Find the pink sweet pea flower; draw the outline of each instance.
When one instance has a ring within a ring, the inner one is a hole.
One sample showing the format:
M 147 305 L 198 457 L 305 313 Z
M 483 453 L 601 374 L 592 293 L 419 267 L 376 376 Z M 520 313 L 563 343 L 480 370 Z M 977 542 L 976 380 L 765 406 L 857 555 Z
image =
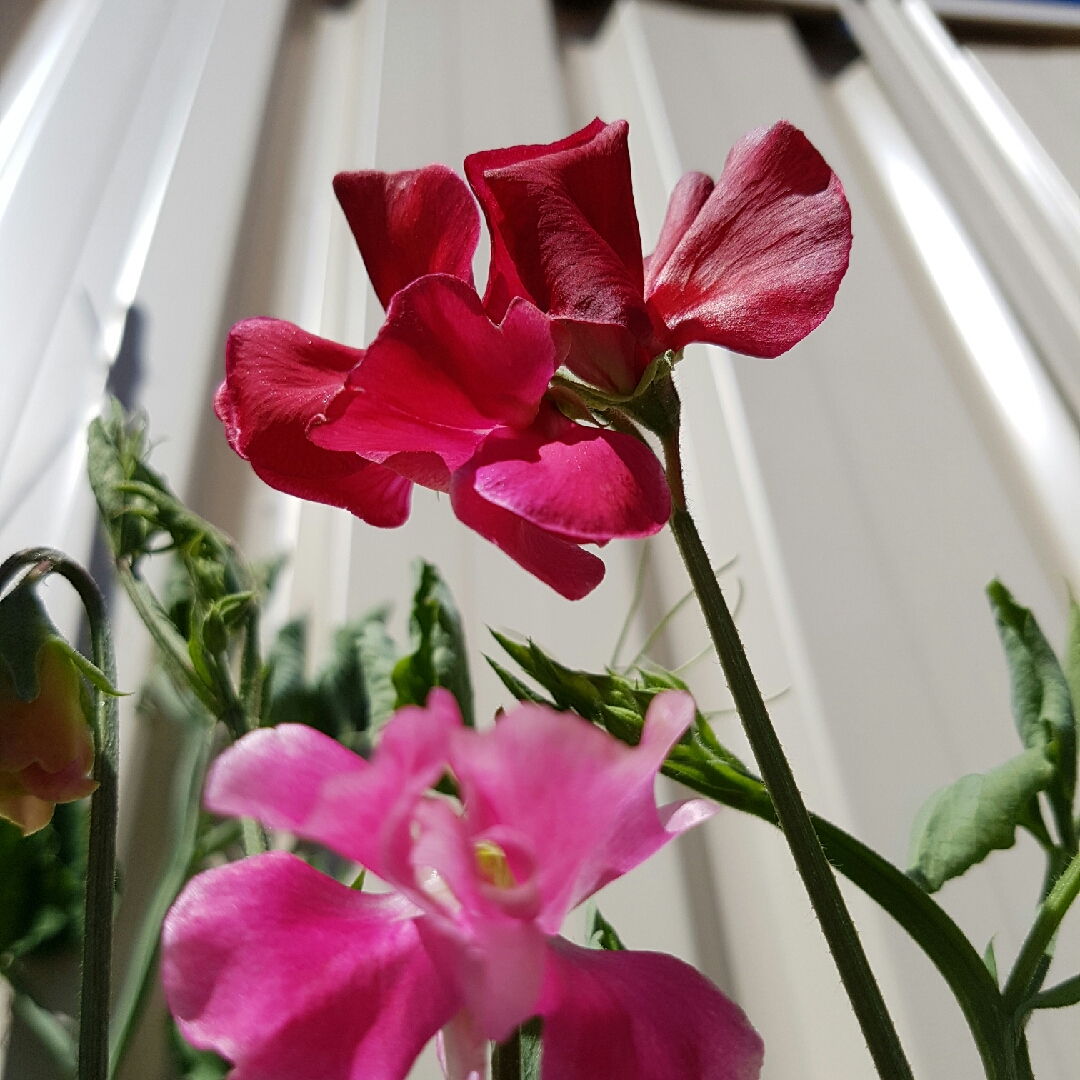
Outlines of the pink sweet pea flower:
M 655 253 L 643 261 L 631 183 L 626 121 L 596 121 L 560 142 L 480 152 L 466 159 L 465 172 L 485 213 L 493 240 L 485 307 L 497 319 L 515 297 L 527 297 L 567 328 L 572 343 L 566 363 L 582 379 L 612 393 L 631 393 L 653 357 L 698 340 L 755 356 L 775 357 L 802 339 L 827 316 L 847 266 L 851 242 L 850 212 L 840 181 L 801 131 L 784 121 L 751 132 L 732 148 L 719 181 L 691 171 L 675 186 Z
M 449 1080 L 483 1075 L 486 1041 L 503 1041 L 525 1019 L 543 1017 L 543 1076 L 549 1080 L 752 1080 L 759 1074 L 763 1046 L 741 1011 L 692 968 L 663 954 L 585 950 L 556 935 L 568 911 L 717 809 L 701 799 L 656 808 L 653 790 L 657 771 L 695 713 L 689 694 L 659 694 L 648 711 L 640 745 L 631 750 L 573 715 L 524 704 L 483 734 L 463 728 L 453 696 L 437 688 L 425 708 L 402 708 L 388 725 L 370 764 L 311 728 L 289 724 L 251 734 L 221 755 L 207 784 L 206 805 L 219 813 L 257 817 L 266 825 L 323 843 L 388 881 L 398 891 L 379 895 L 348 889 L 288 853 L 270 853 L 201 874 L 188 885 L 165 921 L 162 970 L 169 1004 L 186 1039 L 233 1062 L 232 1080 L 402 1080 L 421 1049 L 438 1032 Z M 460 805 L 430 790 L 449 770 L 461 791 Z

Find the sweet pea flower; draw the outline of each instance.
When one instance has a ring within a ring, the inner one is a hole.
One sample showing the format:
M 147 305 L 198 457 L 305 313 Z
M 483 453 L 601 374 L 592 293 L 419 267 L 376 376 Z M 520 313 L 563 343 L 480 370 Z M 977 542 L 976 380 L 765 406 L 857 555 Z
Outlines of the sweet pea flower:
M 493 241 L 485 307 L 494 319 L 519 297 L 527 297 L 568 331 L 571 343 L 566 363 L 580 378 L 608 392 L 632 393 L 649 363 L 658 355 L 693 342 L 709 342 L 752 356 L 772 358 L 789 349 L 817 326 L 829 312 L 847 266 L 851 243 L 850 210 L 840 181 L 802 132 L 785 121 L 750 132 L 731 149 L 718 182 L 699 172 L 686 173 L 673 190 L 655 252 L 643 260 L 632 188 L 626 121 L 605 124 L 598 119 L 571 136 L 549 145 L 515 147 L 472 154 L 465 162 L 465 172 L 484 212 Z
M 653 786 L 664 756 L 694 718 L 693 700 L 680 691 L 658 695 L 648 710 L 640 744 L 632 750 L 576 716 L 533 705 L 521 705 L 483 733 L 464 728 L 450 692 L 436 688 L 424 708 L 404 707 L 390 721 L 370 763 L 309 727 L 288 724 L 248 735 L 218 758 L 207 784 L 206 805 L 217 813 L 258 817 L 266 826 L 317 841 L 369 869 L 397 891 L 377 894 L 348 889 L 287 852 L 272 852 L 205 872 L 190 882 L 165 920 L 162 970 L 169 1005 L 187 1041 L 220 1054 L 232 1063 L 234 1080 L 402 1080 L 425 1043 L 438 1033 L 441 1059 L 450 1080 L 483 1077 L 487 1040 L 502 1041 L 531 1016 L 542 1019 L 544 1080 L 752 1080 L 760 1071 L 763 1046 L 741 1011 L 692 968 L 668 955 L 584 949 L 557 935 L 568 911 L 716 809 L 703 799 L 656 807 Z M 447 774 L 456 781 L 460 802 L 435 793 L 432 787 Z
M 46 639 L 36 649 L 35 687 L 29 694 L 20 687 L 0 654 L 0 817 L 15 823 L 26 836 L 43 828 L 51 821 L 55 805 L 78 800 L 90 795 L 98 785 L 92 778 L 94 747 L 92 733 L 82 709 L 78 672 L 66 649 L 58 639 Z
M 473 284 L 471 264 L 479 235 L 479 213 L 464 181 L 442 165 L 396 174 L 371 171 L 339 174 L 334 186 L 388 318 L 367 351 L 320 339 L 280 320 L 252 319 L 234 326 L 226 350 L 226 378 L 214 402 L 231 444 L 268 484 L 292 494 L 340 506 L 373 524 L 392 527 L 407 519 L 412 483 L 449 493 L 457 517 L 565 596 L 574 600 L 589 593 L 604 576 L 603 562 L 580 545 L 655 534 L 669 519 L 670 501 L 661 467 L 647 446 L 630 435 L 569 421 L 544 399 L 567 344 L 560 329 L 524 297 L 507 303 L 496 322 L 489 319 Z

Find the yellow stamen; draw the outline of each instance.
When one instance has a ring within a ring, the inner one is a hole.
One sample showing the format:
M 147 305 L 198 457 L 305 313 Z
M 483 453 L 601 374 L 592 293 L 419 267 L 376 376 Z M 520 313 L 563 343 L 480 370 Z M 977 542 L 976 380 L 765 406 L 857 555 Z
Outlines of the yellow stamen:
M 475 856 L 478 870 L 482 879 L 488 883 L 502 889 L 512 888 L 516 884 L 506 858 L 505 852 L 496 844 L 487 840 L 481 840 L 475 843 Z

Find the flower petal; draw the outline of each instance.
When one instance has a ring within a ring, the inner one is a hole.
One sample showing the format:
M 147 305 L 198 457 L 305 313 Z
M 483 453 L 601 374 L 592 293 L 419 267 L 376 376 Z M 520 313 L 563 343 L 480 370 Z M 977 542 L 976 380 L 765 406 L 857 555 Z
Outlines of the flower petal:
M 360 360 L 364 353 L 309 334 L 287 322 L 259 317 L 236 324 L 230 334 L 226 350 L 226 379 L 215 396 L 215 412 L 224 423 L 229 444 L 241 456 L 249 460 L 257 474 L 269 485 L 292 495 L 344 508 L 370 524 L 388 528 L 402 524 L 408 516 L 411 486 L 406 479 L 351 452 L 330 452 L 311 443 L 305 433 L 312 420 L 322 416 L 333 397 L 341 391 L 348 373 Z
M 204 793 L 204 806 L 222 816 L 253 817 L 269 828 L 303 833 L 326 784 L 331 779 L 365 771 L 370 767 L 364 759 L 325 734 L 303 724 L 282 724 L 248 733 L 218 757 L 209 770 Z
M 464 181 L 445 166 L 436 164 L 421 169 L 392 173 L 369 170 L 339 173 L 334 179 L 334 190 L 349 223 L 379 300 L 386 309 L 395 293 L 426 274 L 450 274 L 473 286 L 472 261 L 479 237 L 479 217 L 475 203 Z
M 670 495 L 662 468 L 651 448 L 632 436 L 573 423 L 549 405 L 526 432 L 497 431 L 488 437 L 469 467 L 475 469 L 474 487 L 479 497 L 571 542 L 605 542 L 613 538 L 635 538 L 653 535 L 665 525 L 671 513 Z
M 471 1016 L 467 1010 L 461 1010 L 436 1036 L 437 1052 L 446 1080 L 487 1080 L 487 1040 L 477 1033 Z
M 694 719 L 694 700 L 685 692 L 664 692 L 651 702 L 639 747 L 630 748 L 575 715 L 526 704 L 501 718 L 494 730 L 481 734 L 461 729 L 451 740 L 451 764 L 462 788 L 467 825 L 474 836 L 496 825 L 516 829 L 530 840 L 535 851 L 536 877 L 544 905 L 538 923 L 547 933 L 557 933 L 565 914 L 595 891 L 633 868 L 687 827 L 707 818 L 717 807 L 706 800 L 692 800 L 676 808 L 656 809 L 654 781 L 668 751 Z M 551 797 L 551 777 L 559 777 L 559 797 Z
M 751 132 L 732 148 L 718 183 L 694 217 L 689 213 L 703 190 L 700 180 L 682 180 L 673 194 L 659 249 L 650 262 L 646 293 L 650 308 L 671 331 L 671 347 L 680 348 L 693 341 L 707 341 L 754 356 L 773 357 L 787 350 L 817 326 L 829 312 L 847 266 L 851 242 L 850 210 L 839 180 L 802 132 L 783 120 L 772 127 Z M 680 228 L 684 231 L 676 246 L 671 243 Z
M 55 803 L 24 794 L 8 794 L 5 789 L 5 777 L 0 773 L 0 817 L 18 826 L 25 837 L 40 830 L 50 823 L 55 809 Z
M 701 172 L 688 172 L 681 177 L 671 194 L 657 245 L 653 253 L 645 258 L 645 290 L 647 295 L 651 292 L 657 276 L 701 210 L 715 186 L 711 178 Z
M 579 325 L 567 364 L 581 376 L 610 390 L 631 392 L 650 358 L 639 347 L 653 337 L 652 323 L 643 301 L 643 274 L 639 228 L 633 198 L 625 120 L 608 125 L 596 120 L 570 137 L 545 146 L 521 146 L 470 155 L 465 162 L 466 175 L 484 211 L 492 238 L 492 257 L 485 307 L 497 319 L 512 296 L 525 296 L 553 316 Z M 601 347 L 587 348 L 589 324 L 606 328 Z M 616 344 L 625 350 L 620 355 L 606 352 Z M 624 330 L 623 338 L 612 337 L 611 327 Z
M 385 461 L 400 453 L 438 454 L 450 473 L 466 462 L 488 433 L 501 424 L 526 428 L 532 421 L 558 361 L 554 331 L 548 319 L 524 300 L 512 304 L 498 327 L 487 318 L 475 292 L 456 278 L 431 274 L 396 294 L 383 327 L 366 353 L 363 363 L 349 376 L 349 388 L 328 411 L 328 422 L 311 430 L 311 438 L 320 446 L 335 450 L 352 450 L 373 460 Z
M 740 1009 L 693 968 L 671 956 L 657 953 L 584 949 L 559 938 L 550 941 L 544 991 L 538 1008 L 543 1018 L 543 1072 L 545 1077 L 586 1077 L 601 1080 L 757 1080 L 763 1060 L 763 1043 Z
M 448 759 L 448 734 L 462 724 L 456 702 L 448 690 L 437 688 L 430 694 L 427 708 L 407 707 L 399 710 L 386 725 L 370 764 L 326 735 L 306 726 L 286 724 L 249 734 L 221 754 L 210 771 L 205 796 L 206 807 L 220 814 L 255 817 L 269 828 L 284 829 L 321 844 L 361 864 L 383 878 L 410 888 L 416 886 L 408 861 L 408 828 L 417 800 L 441 775 Z
M 162 972 L 168 1003 L 186 1039 L 198 1048 L 214 1050 L 234 1064 L 231 1080 L 401 1080 L 424 1045 L 460 1008 L 452 989 L 438 974 L 420 940 L 413 906 L 398 896 L 355 892 L 324 876 L 291 854 L 275 851 L 200 874 L 190 882 L 166 918 L 163 930 Z
M 572 543 L 527 521 L 523 518 L 484 499 L 475 489 L 476 469 L 474 461 L 453 474 L 450 486 L 451 504 L 458 519 L 495 545 L 526 570 L 550 586 L 566 599 L 577 600 L 589 594 L 603 579 L 605 570 L 602 560 Z

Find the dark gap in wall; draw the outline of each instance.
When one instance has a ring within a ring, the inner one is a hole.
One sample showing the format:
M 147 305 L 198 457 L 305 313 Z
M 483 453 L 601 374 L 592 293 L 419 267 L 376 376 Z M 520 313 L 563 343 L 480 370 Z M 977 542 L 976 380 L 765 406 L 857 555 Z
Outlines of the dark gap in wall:
M 608 12 L 613 5 L 613 0 L 552 0 L 557 30 L 560 39 L 589 39 L 598 32 Z

